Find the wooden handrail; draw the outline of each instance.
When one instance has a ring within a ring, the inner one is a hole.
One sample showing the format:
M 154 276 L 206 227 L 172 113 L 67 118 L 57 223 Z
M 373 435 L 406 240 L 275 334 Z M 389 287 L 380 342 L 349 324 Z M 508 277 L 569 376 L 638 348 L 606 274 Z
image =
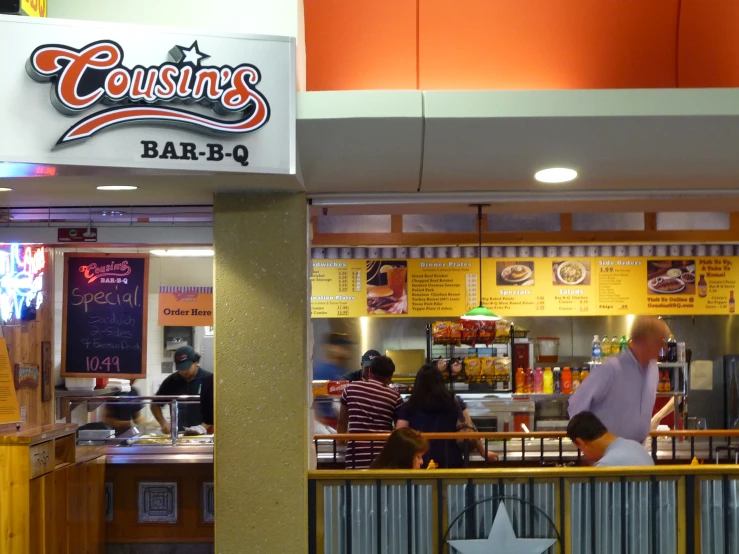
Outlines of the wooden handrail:
M 566 433 L 554 431 L 550 432 L 533 432 L 529 433 L 517 432 L 502 433 L 496 432 L 456 433 L 422 433 L 424 437 L 430 440 L 484 439 L 497 440 L 520 439 L 548 439 L 567 438 Z M 739 430 L 718 430 L 657 431 L 651 432 L 649 436 L 653 438 L 669 438 L 673 437 L 682 438 L 735 437 L 739 438 Z M 390 433 L 352 433 L 348 434 L 314 434 L 314 440 L 362 441 L 385 440 L 389 437 Z

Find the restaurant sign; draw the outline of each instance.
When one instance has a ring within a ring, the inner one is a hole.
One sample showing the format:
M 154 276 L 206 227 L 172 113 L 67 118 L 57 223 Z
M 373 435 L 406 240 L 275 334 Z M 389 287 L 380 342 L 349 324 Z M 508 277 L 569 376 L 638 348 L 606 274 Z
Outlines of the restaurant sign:
M 7 123 L 0 132 L 0 161 L 43 164 L 291 174 L 295 172 L 295 127 L 294 40 L 280 37 L 228 36 L 186 33 L 139 27 L 79 22 L 0 17 L 0 46 L 6 54 L 0 62 L 5 85 L 0 90 L 0 109 Z
M 161 286 L 159 294 L 158 326 L 199 326 L 212 327 L 214 319 L 213 314 L 213 287 L 205 287 Z

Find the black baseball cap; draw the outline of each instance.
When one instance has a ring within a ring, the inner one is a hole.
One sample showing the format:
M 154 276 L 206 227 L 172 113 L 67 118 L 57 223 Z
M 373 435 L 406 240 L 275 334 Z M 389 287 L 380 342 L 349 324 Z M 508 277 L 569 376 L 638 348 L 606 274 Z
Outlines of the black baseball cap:
M 362 361 L 369 361 L 373 359 L 374 358 L 381 356 L 380 352 L 376 350 L 367 350 L 362 356 Z
M 193 347 L 189 346 L 182 346 L 176 350 L 174 356 L 175 366 L 177 371 L 185 371 L 190 369 L 197 355 Z

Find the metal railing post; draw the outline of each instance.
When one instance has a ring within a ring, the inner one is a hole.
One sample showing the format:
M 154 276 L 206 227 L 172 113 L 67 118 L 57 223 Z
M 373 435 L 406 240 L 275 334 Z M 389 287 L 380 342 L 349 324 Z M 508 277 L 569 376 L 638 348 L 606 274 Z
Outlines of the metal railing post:
M 176 399 L 170 400 L 170 411 L 171 435 L 172 445 L 175 446 L 177 445 L 178 433 L 178 404 Z

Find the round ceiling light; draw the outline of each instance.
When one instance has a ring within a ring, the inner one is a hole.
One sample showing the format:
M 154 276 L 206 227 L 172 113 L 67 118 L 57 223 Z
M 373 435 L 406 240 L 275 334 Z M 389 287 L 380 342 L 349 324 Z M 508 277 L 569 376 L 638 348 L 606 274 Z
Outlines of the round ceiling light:
M 577 171 L 569 168 L 556 167 L 554 168 L 548 168 L 536 172 L 534 176 L 537 181 L 545 183 L 562 183 L 574 180 L 578 176 Z
M 128 185 L 106 185 L 102 186 L 97 186 L 97 190 L 110 191 L 122 191 L 135 190 L 139 187 Z

